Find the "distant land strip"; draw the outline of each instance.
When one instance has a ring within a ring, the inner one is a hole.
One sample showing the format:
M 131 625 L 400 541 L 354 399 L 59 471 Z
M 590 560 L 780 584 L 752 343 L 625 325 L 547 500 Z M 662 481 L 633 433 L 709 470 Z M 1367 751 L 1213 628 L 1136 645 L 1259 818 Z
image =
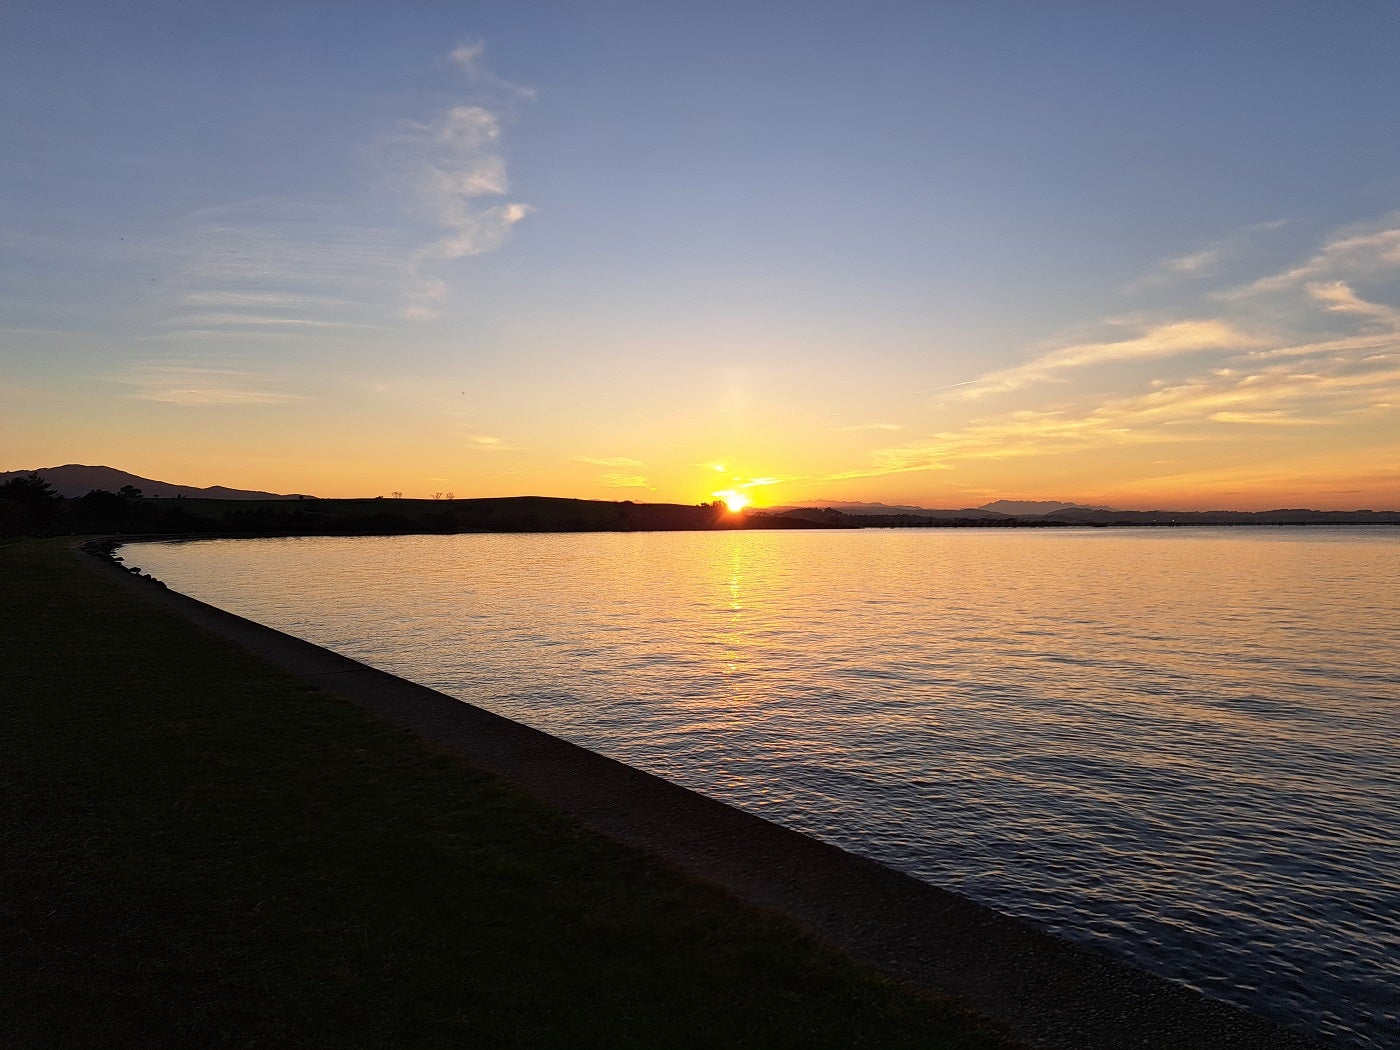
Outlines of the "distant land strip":
M 64 496 L 42 473 L 0 475 L 0 537 L 109 534 L 157 536 L 277 536 L 559 532 L 902 528 L 996 528 L 1232 526 L 1400 525 L 1400 511 L 1283 509 L 1267 511 L 1125 511 L 1069 505 L 1044 513 L 1008 513 L 982 508 L 927 510 L 866 505 L 793 507 L 731 511 L 720 501 L 692 505 L 591 500 L 538 496 L 423 499 L 392 498 L 328 499 L 244 493 L 235 498 L 201 495 L 158 497 L 130 484 L 118 490 L 92 489 L 79 496 Z
M 1314 1050 L 1330 1045 L 1231 1006 L 953 894 L 501 716 L 173 591 L 114 560 L 112 540 L 86 547 L 134 590 L 163 604 L 180 616 L 322 690 L 346 698 L 521 788 L 606 835 L 648 853 L 688 875 L 719 885 L 744 901 L 775 910 L 883 973 L 967 1005 L 1032 1046 L 1053 1050 L 1120 1050 L 1131 1045 L 1167 1050 Z

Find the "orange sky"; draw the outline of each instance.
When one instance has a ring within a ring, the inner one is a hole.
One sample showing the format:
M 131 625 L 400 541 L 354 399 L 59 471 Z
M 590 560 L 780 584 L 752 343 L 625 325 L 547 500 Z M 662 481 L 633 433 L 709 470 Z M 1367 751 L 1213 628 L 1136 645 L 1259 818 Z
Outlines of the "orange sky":
M 837 6 L 798 24 L 758 4 L 743 34 L 705 5 L 646 5 L 626 19 L 565 4 L 542 14 L 490 0 L 476 5 L 347 12 L 335 48 L 323 47 L 324 22 L 291 4 L 274 33 L 238 5 L 196 12 L 155 4 L 34 7 L 21 46 L 0 42 L 0 126 L 8 146 L 0 301 L 0 471 L 99 462 L 167 482 L 343 496 L 532 494 L 695 503 L 732 490 L 764 505 L 842 500 L 959 508 L 1001 499 L 1071 501 L 1129 509 L 1400 508 L 1400 163 L 1392 146 L 1400 98 L 1391 25 L 1369 8 L 1335 19 L 1320 7 L 1276 12 L 1267 49 L 1245 8 L 1216 12 L 1210 35 L 1171 5 L 1105 19 L 1033 5 L 1018 10 L 1016 48 L 1003 47 L 1007 21 L 982 5 L 893 5 L 882 20 Z

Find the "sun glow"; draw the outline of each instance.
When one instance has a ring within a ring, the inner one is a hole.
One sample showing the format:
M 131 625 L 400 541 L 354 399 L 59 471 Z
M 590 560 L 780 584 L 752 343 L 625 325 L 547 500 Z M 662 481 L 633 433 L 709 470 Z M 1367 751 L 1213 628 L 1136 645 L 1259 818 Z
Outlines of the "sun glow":
M 726 490 L 712 493 L 724 501 L 729 512 L 734 513 L 741 511 L 750 505 L 752 501 L 748 495 L 738 490 Z

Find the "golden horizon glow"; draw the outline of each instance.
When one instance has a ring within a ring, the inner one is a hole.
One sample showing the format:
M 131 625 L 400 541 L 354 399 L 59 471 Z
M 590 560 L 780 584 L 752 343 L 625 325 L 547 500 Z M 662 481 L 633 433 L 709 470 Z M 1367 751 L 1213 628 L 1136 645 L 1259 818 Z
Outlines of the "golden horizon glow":
M 729 513 L 737 513 L 752 505 L 752 499 L 746 494 L 737 490 L 714 491 L 713 495 L 723 500 Z
M 1399 276 L 1400 220 L 1385 220 L 1368 230 L 1334 231 L 1300 264 L 1218 292 L 1204 307 L 1176 318 L 1111 318 L 1025 349 L 1012 365 L 937 374 L 937 379 L 973 378 L 911 391 L 882 373 L 859 368 L 793 371 L 775 361 L 800 349 L 790 333 L 769 333 L 743 366 L 707 363 L 702 344 L 673 340 L 682 377 L 658 392 L 631 378 L 619 383 L 584 369 L 568 375 L 590 410 L 546 414 L 499 376 L 494 402 L 408 377 L 317 392 L 319 379 L 307 372 L 150 365 L 124 374 L 118 391 L 33 387 L 6 419 L 7 470 L 42 469 L 68 463 L 104 464 L 163 482 L 364 499 L 397 491 L 420 499 L 442 490 L 475 497 L 540 496 L 687 504 L 722 498 L 732 513 L 756 506 L 864 502 L 943 509 L 973 508 L 999 499 L 1063 501 L 1128 510 L 1400 509 L 1400 310 L 1359 282 Z M 58 399 L 78 414 L 59 430 L 50 419 Z M 249 399 L 253 388 L 286 396 Z M 1261 327 L 1260 313 L 1284 319 Z
M 210 5 L 211 19 L 161 18 L 159 34 L 131 32 L 115 6 L 90 3 L 89 31 L 75 33 L 69 4 L 32 4 L 5 83 L 20 94 L 8 130 L 25 177 L 6 189 L 23 225 L 5 234 L 7 294 L 0 298 L 0 473 L 102 464 L 157 483 L 347 498 L 528 496 L 698 506 L 720 485 L 744 509 L 865 503 L 956 510 L 1003 500 L 1075 502 L 1127 510 L 1400 509 L 1400 186 L 1383 149 L 1395 121 L 1383 6 L 1339 20 L 1304 12 L 1277 20 L 1280 48 L 1201 50 L 1190 77 L 1175 76 L 1200 27 L 1188 12 L 1091 20 L 1067 35 L 1049 5 L 1028 5 L 1025 47 L 1004 48 L 990 5 L 896 4 L 878 26 L 856 16 L 807 20 L 795 46 L 790 18 L 770 10 L 734 34 L 726 19 L 610 11 L 587 18 L 490 0 L 475 4 L 361 5 L 336 23 L 338 47 L 274 49 L 247 63 L 248 5 Z M 1278 180 L 1278 136 L 1238 136 L 1239 126 L 1274 127 L 1295 97 L 1329 119 L 1293 122 L 1289 179 Z M 1132 120 L 1145 82 L 1169 84 L 1150 98 L 1151 136 L 1136 136 Z M 933 33 L 948 43 L 943 62 L 912 45 Z M 598 78 L 573 55 L 597 54 L 617 74 Z M 1199 156 L 1228 156 L 1229 178 L 1200 170 Z M 1237 12 L 1229 31 L 1248 32 L 1255 19 Z M 666 143 L 639 160 L 636 142 Z

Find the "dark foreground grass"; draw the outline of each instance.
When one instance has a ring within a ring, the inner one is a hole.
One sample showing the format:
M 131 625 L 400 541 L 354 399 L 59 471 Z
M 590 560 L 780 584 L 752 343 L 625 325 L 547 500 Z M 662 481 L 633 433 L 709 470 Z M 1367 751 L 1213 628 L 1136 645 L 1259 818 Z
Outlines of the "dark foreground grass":
M 201 632 L 95 571 L 60 543 L 0 546 L 0 1044 L 9 1047 L 988 1047 L 1004 1045 L 956 1010 L 885 982 L 775 919 L 587 831 L 501 782 Z

